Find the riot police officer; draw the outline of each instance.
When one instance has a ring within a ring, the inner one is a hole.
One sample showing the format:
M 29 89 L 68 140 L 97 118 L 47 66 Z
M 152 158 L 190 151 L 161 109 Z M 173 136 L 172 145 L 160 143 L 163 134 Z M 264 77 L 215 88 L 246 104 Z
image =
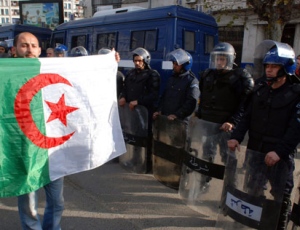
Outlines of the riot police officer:
M 128 102 L 130 110 L 134 110 L 137 105 L 140 105 L 146 107 L 148 114 L 148 126 L 147 155 L 147 165 L 148 171 L 152 169 L 152 152 L 151 154 L 152 146 L 152 122 L 151 118 L 159 96 L 160 76 L 158 72 L 150 68 L 151 55 L 146 49 L 139 47 L 132 51 L 133 55 L 133 60 L 135 68 L 129 71 L 125 76 L 124 85 L 121 93 L 119 97 L 119 105 L 123 106 Z
M 245 101 L 255 85 L 251 74 L 244 69 L 240 68 L 233 68 L 236 55 L 234 47 L 230 44 L 226 42 L 221 42 L 215 46 L 210 54 L 210 64 L 208 69 L 201 74 L 199 86 L 201 93 L 200 98 L 200 102 L 197 115 L 200 119 L 218 124 L 220 124 L 219 129 L 211 132 L 219 133 L 219 130 L 225 131 L 220 133 L 224 138 L 214 138 L 210 140 L 209 136 L 203 146 L 204 159 L 210 162 L 213 162 L 216 155 L 218 144 L 220 149 L 221 160 L 225 165 L 227 157 L 227 145 L 226 141 L 229 137 L 228 133 L 236 126 L 242 115 Z M 202 182 L 202 190 L 206 190 L 209 185 L 210 177 L 206 177 L 205 181 Z
M 157 102 L 159 94 L 160 78 L 159 73 L 155 70 L 151 69 L 150 65 L 151 57 L 149 52 L 145 49 L 140 47 L 132 51 L 133 55 L 133 60 L 135 68 L 129 71 L 125 76 L 124 86 L 120 96 L 119 103 L 120 106 L 124 105 L 126 102 L 129 103 L 129 107 L 133 110 L 136 105 L 142 105 L 146 107 L 149 111 L 153 112 L 154 107 Z
M 269 168 L 266 178 L 269 180 L 272 187 L 271 193 L 275 200 L 282 202 L 281 213 L 279 220 L 277 229 L 285 229 L 289 212 L 290 202 L 290 196 L 293 187 L 294 151 L 300 139 L 300 121 L 299 117 L 300 111 L 300 86 L 297 79 L 294 75 L 296 66 L 295 61 L 295 55 L 293 50 L 288 44 L 265 40 L 262 45 L 266 44 L 270 47 L 262 60 L 264 72 L 262 77 L 255 87 L 249 101 L 249 105 L 243 117 L 231 134 L 231 138 L 228 142 L 228 147 L 233 151 L 237 148 L 238 150 L 246 132 L 248 131 L 249 137 L 247 148 L 264 154 L 261 164 L 256 163 L 252 160 L 248 160 L 250 177 L 255 180 L 257 174 L 262 173 L 262 165 Z M 256 183 L 250 179 L 246 185 L 250 191 L 255 189 L 254 194 L 263 193 L 264 187 L 262 184 L 260 188 L 254 188 L 252 184 Z M 284 172 L 280 166 L 281 161 L 287 164 L 288 171 Z M 287 181 L 279 181 L 283 173 L 286 173 Z M 280 191 L 276 185 L 282 183 L 285 191 Z M 284 194 L 282 199 L 280 194 Z
M 73 57 L 84 56 L 88 56 L 88 51 L 82 46 L 78 46 L 73 48 L 72 48 L 70 52 L 70 56 Z
M 197 105 L 197 101 L 200 93 L 198 85 L 199 83 L 195 75 L 191 70 L 193 64 L 193 60 L 191 55 L 183 49 L 179 48 L 167 54 L 167 59 L 173 62 L 173 74 L 168 80 L 166 87 L 160 99 L 159 104 L 158 110 L 153 115 L 154 120 L 159 114 L 168 116 L 168 119 L 171 120 L 178 119 L 187 121 L 188 117 L 195 111 Z
M 67 46 L 63 45 L 64 44 L 60 44 L 56 46 L 54 50 L 55 57 L 67 57 L 67 53 L 68 49 Z

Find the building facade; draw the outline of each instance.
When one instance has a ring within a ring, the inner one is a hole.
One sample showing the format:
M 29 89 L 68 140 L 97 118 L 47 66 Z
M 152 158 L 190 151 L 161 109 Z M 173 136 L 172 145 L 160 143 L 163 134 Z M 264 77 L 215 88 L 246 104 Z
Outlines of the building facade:
M 11 24 L 18 24 L 20 21 L 20 19 L 19 0 L 0 0 L 0 25 Z M 83 13 L 84 9 L 85 8 L 81 5 L 79 0 L 65 0 L 63 1 L 64 13 L 64 22 L 66 22 L 73 19 L 79 19 L 84 17 Z

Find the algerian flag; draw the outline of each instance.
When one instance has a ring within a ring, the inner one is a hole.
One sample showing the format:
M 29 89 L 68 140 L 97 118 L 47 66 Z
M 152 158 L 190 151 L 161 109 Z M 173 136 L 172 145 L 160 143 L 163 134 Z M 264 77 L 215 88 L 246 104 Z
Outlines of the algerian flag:
M 27 59 L 19 58 L 0 58 L 0 95 L 1 99 L 0 118 L 0 197 L 15 196 L 34 191 L 54 180 L 67 175 L 95 168 L 120 155 L 126 151 L 121 130 L 117 106 L 116 89 L 116 79 L 117 63 L 114 56 L 114 51 L 107 55 L 97 55 L 84 57 Z

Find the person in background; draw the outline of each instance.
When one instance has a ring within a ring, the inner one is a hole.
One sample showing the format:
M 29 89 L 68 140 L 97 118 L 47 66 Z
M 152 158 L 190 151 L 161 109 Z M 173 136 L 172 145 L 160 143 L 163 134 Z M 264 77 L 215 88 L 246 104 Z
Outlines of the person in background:
M 263 180 L 266 183 L 262 178 L 266 178 L 270 183 L 272 188 L 270 192 L 274 200 L 282 202 L 277 230 L 286 229 L 291 204 L 290 197 L 294 184 L 293 180 L 294 162 L 294 154 L 300 139 L 300 92 L 299 81 L 295 76 L 296 65 L 294 52 L 290 46 L 284 43 L 274 42 L 275 45 L 268 50 L 263 59 L 264 72 L 262 78 L 255 87 L 250 97 L 248 106 L 243 116 L 231 134 L 230 140 L 228 140 L 228 147 L 231 151 L 240 150 L 240 143 L 242 142 L 247 131 L 249 135 L 247 149 L 257 152 L 257 158 L 262 159 L 259 161 L 251 161 L 252 157 L 248 161 L 249 178 L 246 185 L 250 193 L 259 196 L 264 194 L 264 184 L 256 185 L 255 181 Z M 286 173 L 287 181 L 280 181 L 280 178 L 285 178 L 282 173 Z M 268 169 L 266 176 L 263 170 L 266 166 Z M 283 168 L 283 164 L 287 166 L 287 170 Z M 281 191 L 281 185 L 283 185 L 284 191 Z M 259 153 L 265 154 L 260 158 Z M 284 193 L 282 199 L 282 192 Z
M 54 50 L 55 57 L 67 57 L 67 53 L 68 49 L 67 46 L 63 45 L 64 44 L 59 44 Z
M 51 182 L 43 187 L 45 191 L 46 195 L 46 204 L 44 212 L 43 222 L 41 224 L 40 218 L 38 214 L 38 190 L 30 193 L 18 196 L 18 206 L 22 229 L 25 230 L 38 230 L 45 229 L 59 230 L 61 229 L 60 224 L 62 215 L 64 208 L 63 186 L 64 178 L 60 178 L 56 180 Z M 19 34 L 15 37 L 12 49 L 15 54 L 17 58 L 38 58 L 41 53 L 41 49 L 38 40 L 36 36 L 28 32 L 24 32 Z
M 207 132 L 211 134 L 203 144 L 203 158 L 209 162 L 213 163 L 217 153 L 218 145 L 221 157 L 221 161 L 226 165 L 228 148 L 227 145 L 227 141 L 229 138 L 229 134 L 237 124 L 241 118 L 243 114 L 246 100 L 252 91 L 254 86 L 254 81 L 250 73 L 246 69 L 240 68 L 233 68 L 236 55 L 234 47 L 230 44 L 226 42 L 221 42 L 214 47 L 210 54 L 210 67 L 200 74 L 200 79 L 199 86 L 201 93 L 199 100 L 200 101 L 197 113 L 198 118 L 219 125 L 219 130 L 207 130 Z M 203 181 L 201 183 L 201 191 L 204 192 L 209 186 L 211 177 L 202 177 Z M 219 132 L 220 138 L 216 138 L 215 134 Z
M 167 116 L 169 120 L 173 120 L 178 119 L 182 120 L 187 121 L 190 115 L 195 111 L 200 93 L 199 88 L 199 83 L 195 75 L 191 70 L 193 62 L 192 56 L 189 53 L 182 49 L 177 49 L 167 54 L 167 59 L 173 62 L 173 72 L 167 83 L 166 88 L 163 93 L 159 101 L 159 105 L 157 111 L 153 113 L 153 119 L 156 119 L 160 114 Z
M 148 115 L 148 129 L 147 152 L 147 171 L 151 171 L 152 167 L 152 120 L 151 118 L 159 97 L 160 80 L 160 76 L 158 72 L 150 67 L 151 57 L 150 53 L 146 49 L 139 47 L 132 51 L 133 56 L 132 57 L 135 68 L 131 70 L 125 75 L 125 79 L 123 89 L 119 97 L 119 106 L 124 106 L 127 102 L 131 110 L 135 110 L 135 106 L 139 105 L 143 106 L 147 109 Z
M 6 42 L 4 41 L 0 41 L 0 58 L 7 58 L 9 57 L 8 50 L 8 46 Z
M 72 57 L 87 56 L 88 56 L 88 51 L 82 46 L 78 46 L 73 48 L 72 48 L 70 52 L 70 56 Z
M 52 48 L 47 48 L 46 52 L 46 56 L 49 57 L 55 57 L 54 53 L 54 49 Z

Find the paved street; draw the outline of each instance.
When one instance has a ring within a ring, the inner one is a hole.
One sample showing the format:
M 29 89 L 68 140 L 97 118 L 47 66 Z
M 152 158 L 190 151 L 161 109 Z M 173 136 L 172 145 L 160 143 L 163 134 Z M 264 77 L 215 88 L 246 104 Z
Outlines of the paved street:
M 74 175 L 65 178 L 65 209 L 62 221 L 62 230 L 96 230 L 100 229 L 109 230 L 139 230 L 143 229 L 160 230 L 173 230 L 180 229 L 193 230 L 205 226 L 213 226 L 214 222 L 205 221 L 201 215 L 188 207 L 181 201 L 176 191 L 163 185 L 154 178 L 152 174 L 140 175 L 127 172 L 120 167 L 118 163 L 110 162 L 96 169 Z M 0 230 L 21 230 L 16 205 L 16 198 L 0 198 L 0 215 L 1 217 Z M 38 211 L 42 214 L 44 202 L 44 193 L 41 189 L 40 204 L 41 209 Z M 201 228 L 202 229 L 215 229 L 209 227 Z

